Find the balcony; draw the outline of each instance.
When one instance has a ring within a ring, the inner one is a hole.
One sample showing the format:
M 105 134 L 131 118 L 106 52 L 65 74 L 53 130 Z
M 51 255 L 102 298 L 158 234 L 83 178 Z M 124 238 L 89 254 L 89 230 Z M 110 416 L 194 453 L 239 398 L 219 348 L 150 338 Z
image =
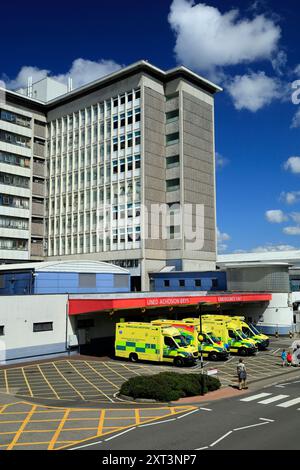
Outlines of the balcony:
M 44 177 L 45 175 L 45 166 L 46 165 L 35 162 L 33 164 L 33 175 L 35 176 L 39 176 Z
M 34 155 L 38 156 L 45 157 L 45 145 L 42 145 L 38 143 L 34 142 L 33 151 L 34 151 Z
M 43 236 L 44 234 L 44 224 L 42 223 L 37 223 L 33 222 L 31 226 L 31 235 L 34 236 Z
M 31 243 L 31 256 L 42 257 L 43 257 L 44 253 L 43 252 L 43 244 L 41 243 Z
M 45 187 L 44 184 L 33 182 L 32 189 L 33 194 L 36 195 L 40 196 L 44 196 L 44 191 Z
M 32 215 L 35 216 L 44 216 L 44 205 L 39 203 L 33 202 L 32 205 Z

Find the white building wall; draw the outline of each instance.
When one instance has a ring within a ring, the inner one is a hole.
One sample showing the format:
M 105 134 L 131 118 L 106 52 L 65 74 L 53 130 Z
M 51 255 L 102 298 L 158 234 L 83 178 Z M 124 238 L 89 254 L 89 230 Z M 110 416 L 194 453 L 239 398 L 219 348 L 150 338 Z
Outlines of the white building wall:
M 23 296 L 0 296 L 0 326 L 4 326 L 4 335 L 0 337 L 1 361 L 65 352 L 67 336 L 66 325 L 68 324 L 70 328 L 69 333 L 73 333 L 67 315 L 68 295 L 40 295 L 30 296 L 27 295 Z M 53 322 L 53 331 L 33 332 L 33 323 Z

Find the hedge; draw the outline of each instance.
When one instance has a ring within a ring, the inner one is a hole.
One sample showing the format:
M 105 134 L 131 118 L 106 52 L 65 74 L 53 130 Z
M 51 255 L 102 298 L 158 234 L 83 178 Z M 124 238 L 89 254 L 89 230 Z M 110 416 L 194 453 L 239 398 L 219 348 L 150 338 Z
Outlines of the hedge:
M 129 380 L 122 384 L 120 391 L 121 394 L 135 399 L 138 398 L 152 399 L 165 402 L 174 401 L 184 397 L 202 395 L 210 391 L 219 389 L 221 385 L 219 379 L 205 374 L 182 373 L 170 372 L 164 372 L 149 376 L 138 376 L 130 378 Z

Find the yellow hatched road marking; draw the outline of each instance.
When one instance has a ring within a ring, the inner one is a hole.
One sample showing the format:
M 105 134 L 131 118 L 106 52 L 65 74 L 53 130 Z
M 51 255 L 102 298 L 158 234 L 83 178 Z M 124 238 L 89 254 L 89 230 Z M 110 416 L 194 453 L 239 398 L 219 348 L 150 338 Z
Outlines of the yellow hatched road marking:
M 34 413 L 37 407 L 37 405 L 33 405 L 30 412 L 27 415 L 27 416 L 21 425 L 14 438 L 9 445 L 8 444 L 7 450 L 12 450 L 14 446 L 15 446 L 31 417 Z
M 56 366 L 54 362 L 53 361 L 53 365 L 62 378 L 66 381 L 71 388 L 84 400 L 85 400 L 84 396 L 72 385 L 60 371 Z
M 63 417 L 59 425 L 52 438 L 48 447 L 48 450 L 52 450 L 53 449 L 56 442 L 57 441 L 61 431 L 69 414 L 71 410 L 69 409 L 68 408 L 65 412 Z
M 7 371 L 8 370 L 4 369 L 4 377 L 6 388 L 6 393 L 10 394 L 8 393 L 10 393 L 9 388 L 7 376 Z
M 23 367 L 21 368 L 22 372 L 24 378 L 29 392 L 31 397 L 33 397 L 33 395 L 32 390 L 30 386 L 26 375 Z
M 89 367 L 98 375 L 103 379 L 108 382 L 112 385 L 118 389 L 119 389 L 119 387 L 104 376 L 103 375 L 102 373 L 98 371 L 91 365 L 86 361 L 85 360 L 85 364 Z
M 126 381 L 129 379 L 125 377 L 115 370 L 108 365 L 108 363 L 104 363 L 107 368 L 109 369 L 115 374 L 119 376 Z
M 39 364 L 38 366 L 37 366 L 41 374 L 48 385 L 50 389 L 51 389 L 58 399 L 60 399 L 60 398 L 57 393 L 55 389 L 52 386 L 49 381 L 46 377 Z
M 97 436 L 100 436 L 102 433 L 103 427 L 105 416 L 106 411 L 104 408 L 100 413 L 100 417 L 97 430 Z
M 71 362 L 67 361 L 80 376 L 88 383 L 99 392 L 107 398 L 112 402 L 114 401 L 100 389 L 86 378 L 80 371 L 76 369 L 76 368 Z
M 123 366 L 124 367 L 131 372 L 132 372 L 137 375 L 140 376 L 141 374 L 134 371 L 134 369 L 131 369 L 124 364 L 122 364 Z
M 135 417 L 136 425 L 139 425 L 140 423 L 140 418 L 139 409 L 135 409 Z

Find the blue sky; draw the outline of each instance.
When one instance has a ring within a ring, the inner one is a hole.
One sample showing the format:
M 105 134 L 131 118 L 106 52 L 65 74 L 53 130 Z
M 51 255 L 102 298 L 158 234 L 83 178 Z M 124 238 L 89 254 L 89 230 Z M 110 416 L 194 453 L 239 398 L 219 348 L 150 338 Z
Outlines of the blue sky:
M 300 145 L 299 141 L 300 123 L 300 105 L 291 103 L 292 83 L 300 77 L 299 30 L 300 8 L 294 0 L 277 1 L 265 0 L 253 2 L 243 0 L 219 1 L 165 0 L 89 1 L 75 3 L 52 0 L 51 7 L 45 8 L 41 2 L 15 2 L 13 10 L 7 1 L 1 7 L 1 17 L 6 19 L 1 26 L 5 46 L 1 51 L 0 77 L 10 87 L 22 85 L 28 73 L 37 78 L 48 73 L 64 81 L 71 72 L 75 86 L 143 58 L 164 69 L 183 63 L 197 72 L 223 86 L 224 92 L 216 96 L 216 148 L 220 165 L 217 172 L 217 210 L 220 235 L 220 252 L 230 252 L 240 250 L 271 250 L 291 247 L 300 248 Z

